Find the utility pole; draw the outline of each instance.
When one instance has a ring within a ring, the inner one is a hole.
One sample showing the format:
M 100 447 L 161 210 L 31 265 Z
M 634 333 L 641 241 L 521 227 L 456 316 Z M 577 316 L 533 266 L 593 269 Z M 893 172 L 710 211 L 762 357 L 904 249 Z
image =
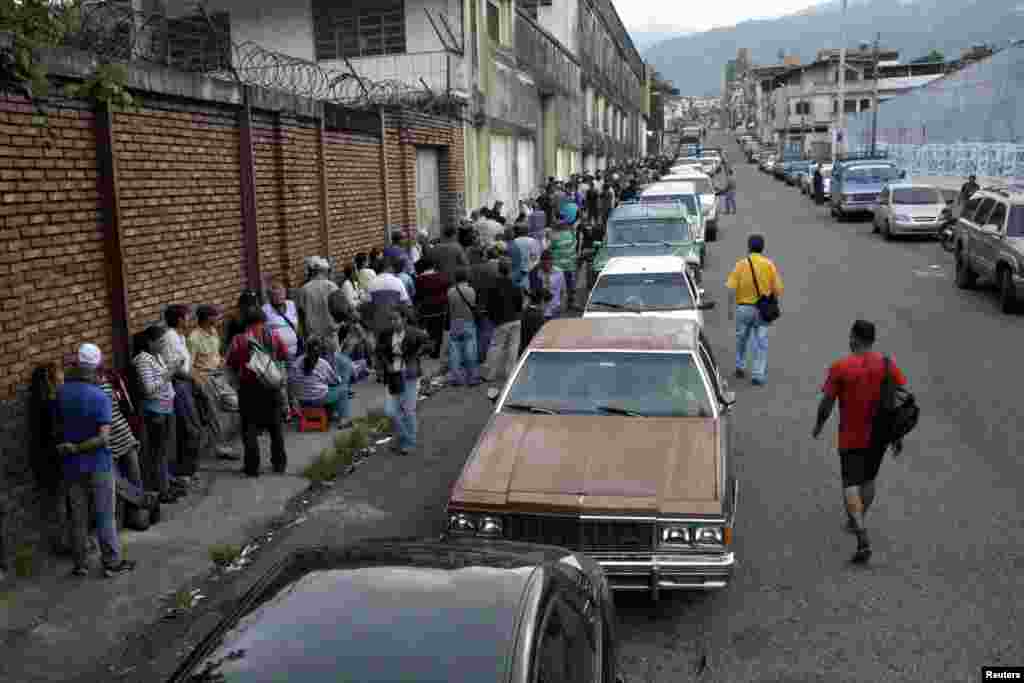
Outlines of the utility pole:
M 880 33 L 877 33 L 874 47 L 874 58 L 873 63 L 874 87 L 872 111 L 871 156 L 874 157 L 877 152 L 877 130 L 878 118 L 879 96 L 879 57 Z
M 845 143 L 846 114 L 845 107 L 846 73 L 846 22 L 847 0 L 842 0 L 842 7 L 840 33 L 840 60 L 838 78 L 838 117 L 839 125 L 832 144 L 832 157 L 834 163 L 842 151 L 842 147 Z M 838 139 L 841 134 L 843 139 Z

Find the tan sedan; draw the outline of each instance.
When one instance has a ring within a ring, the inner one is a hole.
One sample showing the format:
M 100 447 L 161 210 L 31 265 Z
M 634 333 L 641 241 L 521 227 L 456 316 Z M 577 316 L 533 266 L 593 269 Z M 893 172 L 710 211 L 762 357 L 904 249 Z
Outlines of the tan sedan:
M 642 317 L 557 320 L 547 323 L 532 341 L 511 380 L 497 399 L 496 409 L 468 459 L 450 495 L 448 533 L 558 545 L 586 553 L 601 564 L 614 590 L 716 589 L 728 585 L 735 562 L 732 544 L 737 498 L 731 455 L 733 398 L 698 324 L 689 321 Z

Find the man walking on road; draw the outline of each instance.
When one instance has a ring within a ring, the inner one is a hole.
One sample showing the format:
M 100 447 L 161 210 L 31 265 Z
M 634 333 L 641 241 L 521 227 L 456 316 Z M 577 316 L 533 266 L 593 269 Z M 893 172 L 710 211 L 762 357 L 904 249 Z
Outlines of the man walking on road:
M 976 192 L 980 189 L 980 187 L 977 182 L 975 175 L 971 175 L 966 183 L 961 187 L 960 198 L 961 203 L 965 202 Z
M 874 323 L 858 319 L 852 326 L 849 343 L 852 354 L 832 364 L 829 369 L 812 436 L 818 439 L 837 399 L 840 405 L 839 450 L 843 487 L 848 518 L 846 528 L 857 536 L 857 549 L 851 561 L 859 564 L 867 562 L 872 555 L 865 525 L 865 516 L 875 497 L 875 482 L 885 450 L 874 443 L 872 436 L 872 425 L 881 396 L 882 383 L 886 374 L 886 359 L 882 354 L 872 350 L 876 335 Z M 889 373 L 896 385 L 906 385 L 906 378 L 890 358 Z M 901 449 L 900 441 L 895 443 L 893 453 L 898 454 Z
M 730 214 L 735 214 L 736 212 L 735 196 L 736 190 L 736 183 L 733 169 L 729 169 L 727 172 L 727 176 L 725 192 L 725 205 L 723 213 Z
M 763 255 L 765 240 L 762 234 L 752 234 L 748 239 L 749 256 L 738 261 L 734 269 L 727 278 L 726 285 L 729 290 L 729 320 L 736 320 L 736 378 L 746 377 L 746 359 L 748 343 L 752 343 L 752 359 L 751 380 L 754 385 L 761 386 L 765 383 L 768 345 L 768 324 L 762 320 L 756 304 L 760 297 L 773 294 L 781 299 L 783 292 L 783 282 L 774 263 Z

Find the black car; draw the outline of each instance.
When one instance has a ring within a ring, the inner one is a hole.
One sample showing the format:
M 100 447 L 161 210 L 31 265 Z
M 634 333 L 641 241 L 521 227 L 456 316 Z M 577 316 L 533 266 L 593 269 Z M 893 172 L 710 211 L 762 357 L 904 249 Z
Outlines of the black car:
M 617 681 L 614 605 L 601 569 L 593 560 L 558 547 L 466 538 L 441 541 L 373 541 L 346 548 L 318 548 L 296 552 L 261 579 L 237 608 L 194 650 L 170 680 L 179 683 L 361 682 L 372 681 L 572 683 Z

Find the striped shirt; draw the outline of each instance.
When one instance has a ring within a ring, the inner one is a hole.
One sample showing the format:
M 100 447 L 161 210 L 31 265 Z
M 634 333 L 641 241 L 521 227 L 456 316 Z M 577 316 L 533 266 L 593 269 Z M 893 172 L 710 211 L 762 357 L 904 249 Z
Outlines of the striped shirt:
M 113 387 L 109 381 L 104 381 L 99 386 L 111 400 L 112 404 L 111 425 L 109 446 L 115 459 L 119 459 L 123 455 L 138 447 L 139 443 L 120 409 L 119 402 L 115 397 Z
M 147 413 L 156 414 L 173 414 L 175 393 L 168 368 L 161 358 L 147 352 L 142 352 L 135 357 L 134 362 L 145 397 L 144 408 Z
M 295 399 L 303 403 L 316 403 L 321 402 L 327 397 L 329 386 L 340 385 L 340 380 L 331 364 L 326 359 L 320 358 L 310 374 L 306 374 L 303 365 L 305 355 L 292 362 L 290 369 L 290 390 Z

